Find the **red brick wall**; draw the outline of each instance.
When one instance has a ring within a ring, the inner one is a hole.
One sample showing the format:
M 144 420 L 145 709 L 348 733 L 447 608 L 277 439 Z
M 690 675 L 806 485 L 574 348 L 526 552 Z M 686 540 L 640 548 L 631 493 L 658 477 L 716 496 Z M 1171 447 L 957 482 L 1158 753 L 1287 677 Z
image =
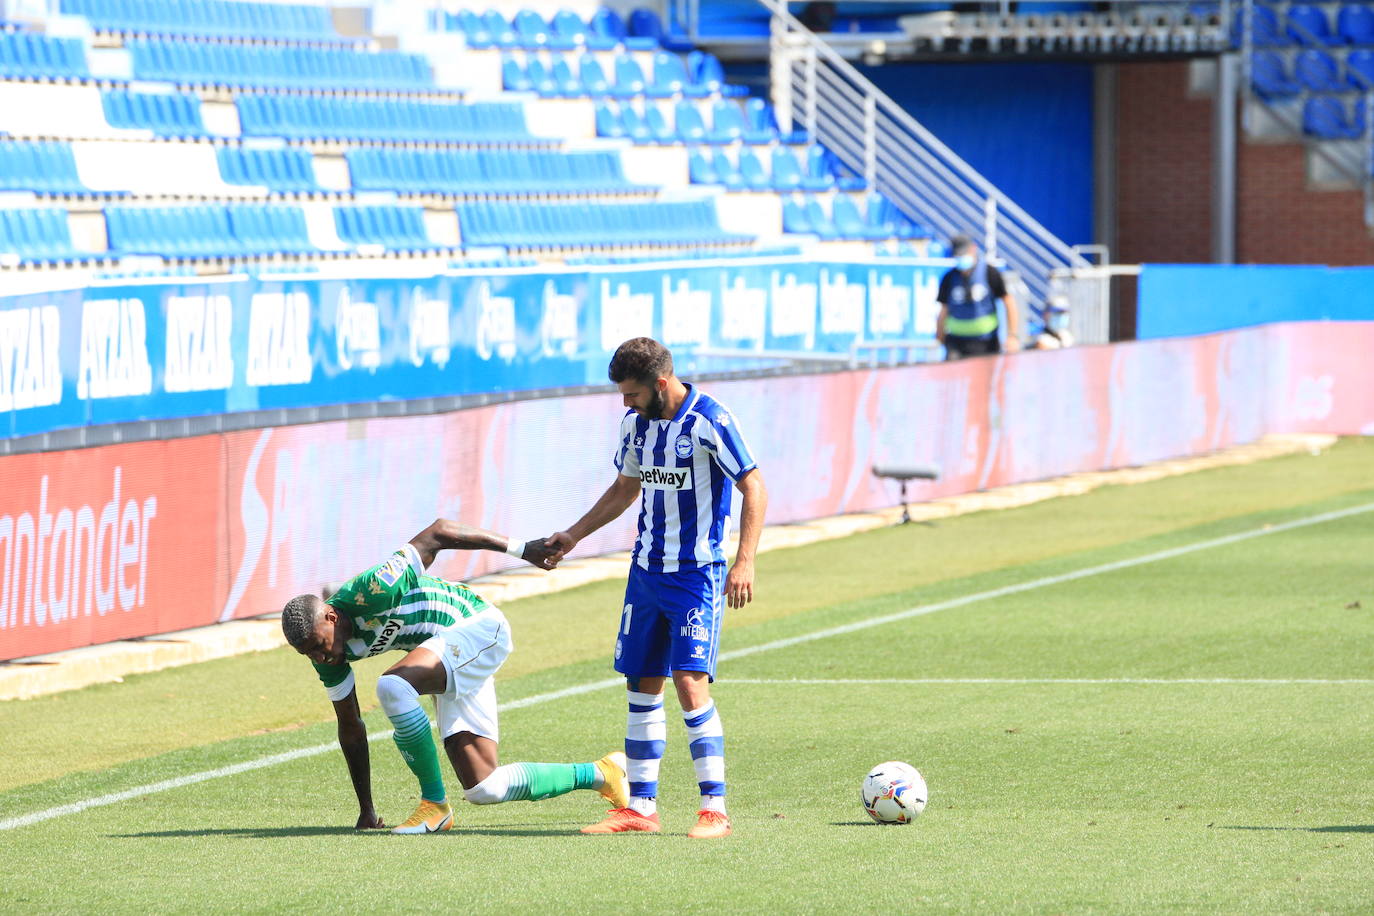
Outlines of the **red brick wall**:
M 1123 263 L 1156 262 L 1160 263 L 1205 262 L 1211 258 L 1211 166 L 1212 108 L 1210 98 L 1187 99 L 1187 62 L 1121 63 L 1117 69 L 1118 99 L 1116 117 L 1117 223 L 1115 259 Z
M 1211 256 L 1211 187 L 1212 98 L 1187 96 L 1188 63 L 1180 62 L 1120 63 L 1117 80 L 1117 260 L 1126 263 L 1153 262 L 1207 262 Z M 1335 265 L 1374 264 L 1374 239 L 1363 223 L 1363 195 L 1357 191 L 1317 191 L 1306 187 L 1304 150 L 1299 142 L 1274 144 L 1246 141 L 1241 133 L 1238 168 L 1236 256 L 1239 263 L 1321 263 Z
M 1358 191 L 1319 191 L 1307 189 L 1305 181 L 1305 153 L 1299 143 L 1272 144 L 1241 143 L 1237 208 L 1237 260 L 1243 263 L 1320 263 L 1332 265 L 1374 265 L 1374 239 L 1363 221 L 1364 195 Z

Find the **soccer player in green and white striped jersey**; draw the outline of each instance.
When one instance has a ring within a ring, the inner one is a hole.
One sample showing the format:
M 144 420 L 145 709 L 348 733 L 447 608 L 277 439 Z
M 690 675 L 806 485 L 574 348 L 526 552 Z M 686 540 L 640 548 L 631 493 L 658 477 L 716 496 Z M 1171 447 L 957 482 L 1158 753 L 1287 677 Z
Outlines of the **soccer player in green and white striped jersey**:
M 392 650 L 405 651 L 405 657 L 379 678 L 376 694 L 395 728 L 394 741 L 421 786 L 421 805 L 394 833 L 427 833 L 450 829 L 453 822 L 429 721 L 418 700 L 421 695 L 434 695 L 437 722 L 445 749 L 470 803 L 481 804 L 550 798 L 577 789 L 593 789 L 619 807 L 629 803 L 624 755 L 616 751 L 592 763 L 498 765 L 497 707 L 493 677 L 512 649 L 509 624 L 501 611 L 465 585 L 425 574 L 440 549 L 505 551 L 545 570 L 556 565 L 558 552 L 538 540 L 522 544 L 496 534 L 439 519 L 382 562 L 350 580 L 326 601 L 315 595 L 300 595 L 286 604 L 281 623 L 288 643 L 311 660 L 335 708 L 340 742 L 359 804 L 358 829 L 384 827 L 372 803 L 368 740 L 358 703 L 351 662 Z

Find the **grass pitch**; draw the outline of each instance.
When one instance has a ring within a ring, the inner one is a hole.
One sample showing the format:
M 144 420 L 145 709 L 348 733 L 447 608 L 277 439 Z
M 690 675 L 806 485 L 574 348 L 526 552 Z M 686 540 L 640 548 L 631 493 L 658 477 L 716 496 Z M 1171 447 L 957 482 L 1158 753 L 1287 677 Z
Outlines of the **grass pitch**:
M 682 726 L 671 715 L 661 797 L 663 836 L 580 837 L 576 831 L 604 810 L 592 792 L 531 804 L 458 808 L 456 830 L 427 838 L 353 832 L 354 799 L 337 749 L 0 831 L 0 909 L 20 911 L 456 911 L 915 912 L 1369 912 L 1374 904 L 1374 510 L 1285 530 L 1282 523 L 1374 504 L 1374 441 L 1346 440 L 1326 455 L 1293 457 L 802 547 L 761 557 L 759 601 L 729 618 L 724 651 L 772 647 L 723 661 L 715 692 L 725 725 L 733 837 L 713 844 L 685 840 L 697 799 Z M 165 671 L 53 697 L 0 704 L 0 821 L 334 741 L 331 711 L 307 664 L 283 650 Z M 507 605 L 518 645 L 499 688 L 504 702 L 527 699 L 611 678 L 607 650 L 621 600 L 616 582 Z M 622 691 L 606 686 L 503 712 L 504 760 L 591 760 L 623 739 Z M 885 759 L 904 759 L 921 769 L 932 789 L 928 811 L 911 826 L 871 825 L 857 802 L 862 774 Z M 373 743 L 373 786 L 380 814 L 394 824 L 414 807 L 414 781 L 387 740 Z M 1064 581 L 1057 577 L 1173 549 L 1178 555 Z M 1268 527 L 1265 535 L 1201 549 L 1196 545 Z M 870 627 L 866 621 L 932 606 L 943 608 Z M 359 666 L 365 688 L 391 659 Z M 372 729 L 388 727 L 365 693 Z

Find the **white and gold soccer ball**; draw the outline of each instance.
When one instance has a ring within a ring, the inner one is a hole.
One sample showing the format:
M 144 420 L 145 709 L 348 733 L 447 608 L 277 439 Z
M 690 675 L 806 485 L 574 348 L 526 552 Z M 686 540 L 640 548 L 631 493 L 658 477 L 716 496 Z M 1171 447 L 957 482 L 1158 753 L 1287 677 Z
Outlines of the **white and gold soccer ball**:
M 911 822 L 924 810 L 928 797 L 927 785 L 918 770 L 905 762 L 890 761 L 875 766 L 862 781 L 861 800 L 866 811 L 876 822 L 888 824 L 899 824 Z

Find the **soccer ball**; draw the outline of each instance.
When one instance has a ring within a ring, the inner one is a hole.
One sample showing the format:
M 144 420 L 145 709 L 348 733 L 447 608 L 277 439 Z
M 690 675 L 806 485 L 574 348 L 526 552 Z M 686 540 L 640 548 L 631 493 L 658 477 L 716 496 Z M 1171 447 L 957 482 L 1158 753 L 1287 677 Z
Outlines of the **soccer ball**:
M 890 761 L 878 765 L 869 772 L 862 782 L 861 799 L 866 812 L 878 823 L 907 823 L 915 819 L 925 808 L 928 797 L 927 786 L 921 774 L 911 765 L 897 761 Z

